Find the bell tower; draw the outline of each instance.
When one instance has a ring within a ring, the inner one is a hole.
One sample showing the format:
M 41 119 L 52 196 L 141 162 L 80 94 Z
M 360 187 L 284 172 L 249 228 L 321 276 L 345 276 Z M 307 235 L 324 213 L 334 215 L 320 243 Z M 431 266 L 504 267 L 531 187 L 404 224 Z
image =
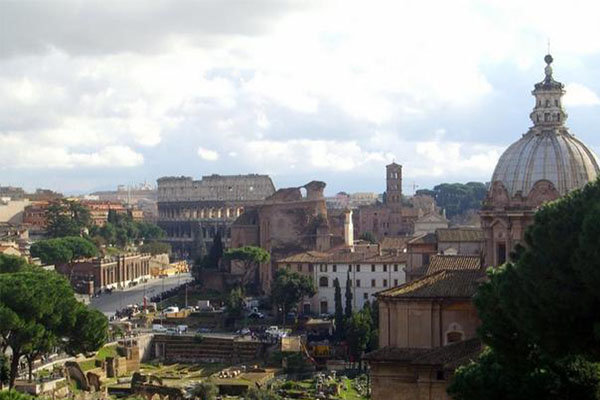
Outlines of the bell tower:
M 402 166 L 394 162 L 386 166 L 386 190 L 385 203 L 390 206 L 401 206 L 402 202 Z

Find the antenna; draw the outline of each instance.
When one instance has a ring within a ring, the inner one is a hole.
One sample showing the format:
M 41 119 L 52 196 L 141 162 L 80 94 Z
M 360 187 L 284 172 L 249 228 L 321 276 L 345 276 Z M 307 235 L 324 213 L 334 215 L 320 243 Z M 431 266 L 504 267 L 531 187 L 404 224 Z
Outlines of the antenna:
M 550 54 L 550 38 L 548 38 L 547 41 L 547 54 Z

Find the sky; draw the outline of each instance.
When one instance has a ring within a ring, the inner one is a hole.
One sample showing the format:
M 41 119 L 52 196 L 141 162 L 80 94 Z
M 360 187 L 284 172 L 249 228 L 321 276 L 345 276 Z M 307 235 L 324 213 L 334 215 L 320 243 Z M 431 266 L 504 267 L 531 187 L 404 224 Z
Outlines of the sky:
M 49 188 L 66 193 L 83 193 L 146 181 L 152 183 L 161 176 L 262 173 L 271 176 L 277 188 L 302 185 L 315 179 L 327 182 L 326 193 L 384 191 L 385 165 L 393 161 L 403 165 L 405 193 L 445 182 L 488 181 L 503 150 L 529 129 L 533 84 L 543 79 L 544 58 L 550 42 L 555 79 L 567 84 L 565 100 L 571 131 L 600 155 L 600 40 L 600 26 L 597 22 L 600 3 L 574 0 L 408 1 L 165 0 L 143 1 L 0 1 L 0 185 Z

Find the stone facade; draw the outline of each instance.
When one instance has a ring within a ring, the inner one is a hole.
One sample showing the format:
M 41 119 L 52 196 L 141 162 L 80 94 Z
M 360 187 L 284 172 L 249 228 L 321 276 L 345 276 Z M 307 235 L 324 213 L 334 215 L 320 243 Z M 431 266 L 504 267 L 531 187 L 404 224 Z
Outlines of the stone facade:
M 273 262 L 284 257 L 304 251 L 313 250 L 324 252 L 334 246 L 344 246 L 344 236 L 332 235 L 332 230 L 339 232 L 344 232 L 344 225 L 336 228 L 332 227 L 333 221 L 329 220 L 323 191 L 325 186 L 325 182 L 313 181 L 301 187 L 281 189 L 256 206 L 246 208 L 245 212 L 233 224 L 231 232 L 231 247 L 237 247 L 248 245 L 260 246 L 271 254 L 272 262 L 260 266 L 258 279 L 262 291 L 268 292 L 273 275 Z M 344 218 L 337 220 L 344 224 L 348 221 Z
M 248 175 L 224 176 L 218 175 L 205 176 L 200 180 L 194 180 L 190 177 L 164 177 L 157 180 L 158 204 L 158 216 L 157 223 L 166 233 L 166 241 L 172 246 L 173 252 L 181 257 L 195 257 L 199 256 L 200 249 L 210 247 L 214 237 L 218 232 L 222 237 L 225 244 L 230 242 L 231 235 L 230 228 L 232 224 L 243 212 L 246 207 L 257 204 L 275 192 L 274 186 L 269 176 L 252 174 Z
M 136 282 L 150 277 L 150 254 L 144 254 L 135 253 L 116 256 L 76 261 L 73 263 L 56 266 L 56 270 L 67 277 L 71 282 L 76 290 L 81 293 L 90 294 L 106 289 L 126 286 L 132 282 Z
M 383 197 L 384 202 L 373 205 L 359 207 L 358 218 L 358 236 L 367 232 L 372 233 L 379 241 L 386 237 L 410 236 L 415 232 L 415 224 L 417 220 L 425 214 L 434 211 L 435 207 L 431 197 L 427 196 L 414 196 L 410 201 L 406 201 L 403 196 L 402 191 L 402 166 L 395 163 L 386 166 L 386 191 Z
M 351 291 L 353 295 L 353 308 L 357 310 L 362 309 L 366 301 L 372 301 L 375 293 L 384 289 L 405 283 L 406 253 L 380 255 L 372 252 L 346 252 L 324 253 L 311 251 L 293 255 L 276 261 L 276 268 L 286 268 L 310 277 L 314 283 L 317 293 L 311 298 L 304 299 L 301 303 L 299 312 L 303 314 L 334 314 L 334 298 L 335 293 L 334 280 L 338 279 L 343 294 L 345 293 L 348 275 L 350 279 Z

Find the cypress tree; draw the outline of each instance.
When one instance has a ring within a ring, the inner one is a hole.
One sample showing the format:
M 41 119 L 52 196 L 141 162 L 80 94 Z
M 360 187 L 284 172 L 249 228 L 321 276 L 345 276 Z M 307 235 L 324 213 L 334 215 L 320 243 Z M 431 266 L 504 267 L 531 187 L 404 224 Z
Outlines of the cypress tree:
M 349 320 L 352 316 L 352 301 L 353 297 L 351 288 L 350 275 L 349 271 L 348 270 L 347 276 L 345 294 L 345 315 L 347 320 Z
M 335 296 L 334 294 L 335 317 L 335 336 L 337 340 L 341 340 L 345 337 L 344 326 L 344 318 L 342 302 L 341 291 L 339 281 L 336 277 L 334 280 Z

